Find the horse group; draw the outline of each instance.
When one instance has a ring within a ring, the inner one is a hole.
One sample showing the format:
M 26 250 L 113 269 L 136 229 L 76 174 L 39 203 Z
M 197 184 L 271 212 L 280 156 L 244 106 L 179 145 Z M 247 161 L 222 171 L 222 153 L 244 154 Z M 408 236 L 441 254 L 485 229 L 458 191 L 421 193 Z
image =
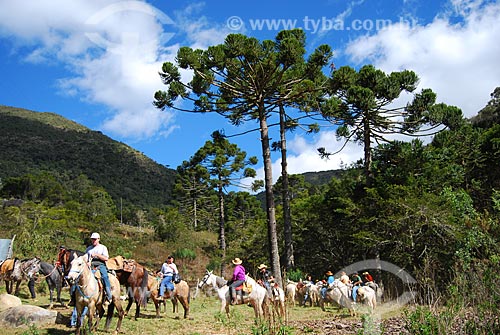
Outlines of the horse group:
M 319 306 L 324 312 L 326 303 L 336 305 L 339 309 L 346 308 L 351 316 L 356 316 L 357 303 L 361 303 L 367 306 L 371 312 L 376 308 L 377 303 L 377 299 L 381 299 L 381 290 L 376 283 L 372 282 L 364 286 L 360 286 L 357 291 L 357 297 L 355 302 L 352 297 L 352 286 L 337 279 L 331 284 L 327 286 L 323 297 L 320 290 L 325 287 L 323 283 L 315 284 L 306 284 L 289 281 L 286 286 L 286 296 L 288 301 L 294 306 L 296 301 L 305 306 L 307 302 L 311 306 Z
M 285 318 L 285 292 L 279 287 L 271 288 L 275 293 L 269 294 L 266 288 L 258 284 L 253 278 L 246 274 L 246 279 L 244 285 L 240 288 L 237 289 L 237 295 L 236 304 L 248 304 L 253 307 L 256 319 L 269 315 L 269 304 L 275 308 L 281 318 Z M 230 312 L 230 300 L 229 287 L 226 280 L 222 277 L 218 276 L 207 270 L 203 278 L 198 284 L 198 288 L 202 289 L 206 286 L 211 288 L 216 291 L 221 304 L 221 314 L 225 311 L 228 316 Z
M 129 311 L 134 302 L 136 306 L 136 311 L 133 318 L 137 319 L 140 315 L 140 307 L 145 307 L 150 297 L 155 305 L 158 318 L 160 302 L 155 287 L 155 277 L 149 275 L 149 271 L 142 265 L 133 260 L 126 260 L 121 255 L 107 260 L 108 267 L 111 272 L 109 276 L 111 285 L 112 300 L 108 307 L 105 329 L 108 329 L 115 307 L 117 310 L 119 319 L 115 332 L 119 332 L 123 318 Z M 104 314 L 105 305 L 103 299 L 102 285 L 94 276 L 84 253 L 62 247 L 58 256 L 58 262 L 63 270 L 64 274 L 76 288 L 75 292 L 77 315 L 77 335 L 83 322 L 83 308 L 88 307 L 88 322 L 90 330 L 96 329 L 100 319 Z M 178 313 L 179 300 L 184 308 L 184 318 L 189 317 L 189 305 L 190 295 L 189 286 L 185 281 L 181 281 L 169 295 L 174 308 L 174 313 Z M 125 287 L 128 299 L 128 304 L 124 311 L 121 304 L 120 293 L 120 284 Z

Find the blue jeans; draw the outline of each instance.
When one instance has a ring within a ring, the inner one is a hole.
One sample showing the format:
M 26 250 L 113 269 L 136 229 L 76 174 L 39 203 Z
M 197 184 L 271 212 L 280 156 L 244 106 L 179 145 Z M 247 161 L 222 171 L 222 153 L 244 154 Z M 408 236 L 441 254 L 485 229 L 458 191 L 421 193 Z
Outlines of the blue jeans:
M 326 294 L 328 287 L 324 286 L 326 287 L 322 287 L 320 293 L 323 299 L 324 299 L 326 298 Z
M 353 287 L 352 290 L 352 298 L 354 302 L 356 302 L 357 292 L 357 291 L 359 288 L 359 286 L 357 285 Z
M 71 316 L 70 325 L 70 326 L 74 326 L 73 327 L 77 325 L 77 310 L 75 306 L 73 309 L 73 311 Z M 84 316 L 87 314 L 88 310 L 87 306 L 85 306 L 82 313 L 81 318 L 83 322 L 83 320 Z M 81 323 L 80 323 L 81 325 L 83 324 Z
M 173 286 L 172 280 L 173 276 L 171 275 L 167 275 L 165 276 L 164 276 L 160 284 L 160 290 L 159 295 L 162 296 L 164 295 L 166 289 L 170 290 L 168 291 L 173 291 L 174 289 L 174 284 Z
M 107 268 L 105 265 L 106 264 L 102 264 L 97 267 L 99 269 L 104 286 L 106 295 L 111 302 L 112 295 L 111 292 L 111 286 L 108 275 Z
M 228 284 L 229 288 L 230 298 L 236 298 L 236 288 L 242 285 L 245 281 L 243 280 L 236 280 L 229 283 Z

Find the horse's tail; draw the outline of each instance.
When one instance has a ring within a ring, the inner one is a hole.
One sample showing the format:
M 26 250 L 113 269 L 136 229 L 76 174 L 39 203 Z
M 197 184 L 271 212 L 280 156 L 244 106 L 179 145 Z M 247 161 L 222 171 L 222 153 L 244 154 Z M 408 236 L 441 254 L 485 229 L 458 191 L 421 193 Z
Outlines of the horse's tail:
M 140 303 L 142 307 L 146 307 L 148 295 L 148 272 L 144 267 L 143 269 L 143 276 L 141 284 L 141 292 Z

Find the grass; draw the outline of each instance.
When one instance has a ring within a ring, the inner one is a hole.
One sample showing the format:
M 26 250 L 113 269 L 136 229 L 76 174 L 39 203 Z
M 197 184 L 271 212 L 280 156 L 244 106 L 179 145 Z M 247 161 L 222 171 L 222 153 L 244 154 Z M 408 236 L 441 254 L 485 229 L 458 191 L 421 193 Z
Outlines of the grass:
M 306 327 L 299 329 L 292 326 L 292 324 L 300 324 L 300 321 L 322 320 L 340 317 L 335 308 L 329 308 L 325 313 L 318 307 L 309 308 L 297 307 L 287 307 L 287 321 L 276 321 L 272 324 L 266 323 L 256 324 L 253 309 L 246 305 L 231 306 L 231 315 L 230 319 L 224 313 L 220 314 L 220 307 L 218 299 L 200 294 L 198 299 L 191 299 L 190 318 L 186 320 L 182 318 L 184 309 L 180 305 L 179 320 L 172 312 L 172 304 L 167 302 L 167 312 L 162 311 L 160 319 L 155 318 L 154 304 L 148 304 L 146 310 L 141 310 L 141 318 L 137 321 L 131 320 L 136 308 L 134 304 L 129 314 L 123 320 L 121 332 L 127 334 L 153 335 L 160 334 L 193 335 L 216 335 L 223 334 L 228 335 L 251 334 L 292 334 L 296 335 L 311 334 L 312 330 Z M 2 335 L 12 335 L 16 334 L 29 335 L 61 335 L 74 333 L 74 329 L 69 328 L 64 324 L 56 324 L 43 327 L 28 326 L 17 328 L 4 328 Z M 48 294 L 43 293 L 37 295 L 37 299 L 33 302 L 29 297 L 25 283 L 19 295 L 23 303 L 44 307 L 48 307 Z M 63 320 L 68 321 L 72 309 L 61 307 L 55 303 L 55 310 L 63 315 Z M 104 323 L 102 319 L 97 333 L 104 333 Z M 118 318 L 114 317 L 110 329 L 114 330 Z M 68 301 L 68 291 L 63 291 L 63 301 Z M 339 315 L 346 318 L 344 313 Z M 0 293 L 5 292 L 2 287 Z

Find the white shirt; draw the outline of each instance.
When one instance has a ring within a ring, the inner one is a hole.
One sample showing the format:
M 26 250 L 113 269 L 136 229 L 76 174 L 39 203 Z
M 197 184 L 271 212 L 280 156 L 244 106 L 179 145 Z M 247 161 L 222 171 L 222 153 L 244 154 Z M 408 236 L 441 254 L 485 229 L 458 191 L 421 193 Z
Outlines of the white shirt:
M 96 254 L 106 256 L 104 257 L 109 258 L 109 255 L 107 247 L 102 244 L 98 244 L 97 246 L 92 246 L 94 245 L 89 246 L 86 250 L 86 252 L 89 256 L 89 259 L 92 259 L 93 255 L 95 255 Z
M 163 275 L 164 276 L 173 276 L 173 274 L 178 273 L 178 271 L 177 267 L 174 262 L 169 264 L 167 263 L 163 263 L 161 270 L 161 272 Z

